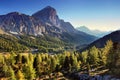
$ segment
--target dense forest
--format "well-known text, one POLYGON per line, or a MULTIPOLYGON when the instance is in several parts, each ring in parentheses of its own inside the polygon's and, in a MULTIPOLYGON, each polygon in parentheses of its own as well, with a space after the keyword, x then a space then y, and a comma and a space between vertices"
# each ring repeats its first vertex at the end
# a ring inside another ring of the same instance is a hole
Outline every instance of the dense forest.
POLYGON ((56 37, 49 36, 45 35, 47 36, 36 36, 28 35, 30 36, 26 35, 10 35, 0 34, 0 52, 12 52, 10 51, 19 52, 33 52, 31 51, 37 49, 37 52, 46 53, 61 53, 65 51, 63 50, 70 50, 74 48, 71 46, 74 46, 70 43, 65 42, 62 40, 56 37))
POLYGON ((81 53, 73 52, 68 52, 66 51, 60 54, 49 54, 45 53, 31 54, 32 53, 25 54, 12 52, 8 54, 0 54, 0 78, 2 78, 4 80, 25 80, 42 79, 53 79, 51 80, 57 79, 60 77, 64 80, 64 76, 70 78, 73 73, 79 72, 91 75, 93 75, 97 72, 101 74, 105 74, 118 75, 120 74, 120 68, 119 70, 120 64, 120 56, 119 51, 120 53, 120 47, 119 43, 114 43, 110 40, 108 41, 107 41, 105 46, 103 47, 105 48, 97 48, 94 46, 91 48, 81 53), (102 71, 103 72, 98 72, 98 71, 102 71))

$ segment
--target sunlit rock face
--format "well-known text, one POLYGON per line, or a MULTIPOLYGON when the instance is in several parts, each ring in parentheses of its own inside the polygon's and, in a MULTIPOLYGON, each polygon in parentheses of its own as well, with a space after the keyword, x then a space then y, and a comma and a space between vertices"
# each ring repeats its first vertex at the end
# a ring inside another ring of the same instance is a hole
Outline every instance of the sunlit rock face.
MULTIPOLYGON (((36 29, 36 25, 37 26, 41 27, 41 23, 38 23, 33 17, 23 14, 21 14, 17 12, 11 12, 13 13, 8 13, 10 14, 0 16, 0 25, 1 27, 0 28, 4 30, 5 31, 11 32, 10 31, 19 33, 30 34, 34 34, 36 29)), ((39 30, 38 28, 37 30, 39 30)))
POLYGON ((60 33, 70 31, 74 31, 74 30, 73 26, 69 23, 64 22, 64 21, 59 19, 58 17, 55 9, 49 6, 37 12, 31 16, 17 12, 15 12, 9 13, 5 15, 1 15, 0 18, 0 26, 1 26, 0 28, 6 31, 11 32, 9 31, 20 33, 32 35, 39 35, 51 33, 60 33))
POLYGON ((43 22, 43 24, 46 24, 48 26, 53 26, 58 28, 59 30, 59 32, 74 32, 75 30, 73 26, 68 22, 64 22, 64 20, 59 19, 59 18, 55 9, 49 6, 48 6, 45 8, 40 11, 39 11, 32 15, 34 17, 39 20, 43 22))

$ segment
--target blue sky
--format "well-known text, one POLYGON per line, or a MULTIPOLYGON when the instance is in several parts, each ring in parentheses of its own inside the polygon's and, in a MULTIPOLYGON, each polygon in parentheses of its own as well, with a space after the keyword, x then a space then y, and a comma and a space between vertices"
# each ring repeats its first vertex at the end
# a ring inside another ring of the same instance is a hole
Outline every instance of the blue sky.
POLYGON ((0 15, 5 14, 16 11, 30 15, 38 11, 47 6, 51 6, 55 8, 56 9, 58 14, 60 18, 65 20, 66 21, 71 22, 74 27, 78 27, 83 25, 86 26, 91 29, 97 29, 105 31, 120 29, 120 0, 0 0, 0 15))

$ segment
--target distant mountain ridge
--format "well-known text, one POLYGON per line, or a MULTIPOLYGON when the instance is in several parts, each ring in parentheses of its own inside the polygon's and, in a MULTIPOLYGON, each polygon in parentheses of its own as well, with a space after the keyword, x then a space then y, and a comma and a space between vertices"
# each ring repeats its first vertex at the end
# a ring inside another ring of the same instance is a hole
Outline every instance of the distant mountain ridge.
POLYGON ((107 41, 110 40, 111 40, 115 43, 120 43, 120 30, 116 30, 118 31, 115 31, 97 40, 90 44, 89 46, 95 46, 99 48, 103 48, 107 41))
POLYGON ((79 43, 80 45, 84 44, 88 44, 94 41, 97 38, 94 36, 92 36, 83 32, 79 31, 78 31, 75 29, 74 28, 69 22, 64 22, 64 20, 59 19, 59 18, 56 11, 53 7, 49 6, 48 6, 43 9, 35 13, 31 16, 17 12, 7 13, 9 14, 4 15, 0 15, 0 29, 1 29, 5 32, 12 33, 10 34, 25 35, 23 34, 28 35, 40 36, 43 35, 41 36, 48 35, 54 37, 56 37, 63 40, 64 41, 72 43, 76 43, 77 44, 79 43))
POLYGON ((98 48, 103 48, 106 44, 107 41, 110 40, 115 44, 119 44, 120 42, 120 30, 116 30, 118 31, 111 32, 110 34, 103 36, 105 37, 100 38, 88 45, 85 45, 85 47, 81 48, 78 49, 79 53, 80 52, 84 51, 94 46, 98 48))
POLYGON ((97 37, 102 37, 110 33, 112 31, 103 31, 95 30, 91 30, 85 26, 83 26, 75 28, 80 31, 84 32, 88 34, 93 35, 97 37))

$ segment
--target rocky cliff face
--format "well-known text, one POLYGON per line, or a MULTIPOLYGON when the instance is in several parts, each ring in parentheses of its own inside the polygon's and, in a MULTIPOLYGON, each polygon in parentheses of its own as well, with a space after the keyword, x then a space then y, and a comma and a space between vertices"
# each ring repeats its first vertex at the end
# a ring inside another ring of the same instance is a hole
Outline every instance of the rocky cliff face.
POLYGON ((54 26, 59 27, 60 25, 59 19, 57 15, 57 13, 55 9, 49 6, 47 6, 47 7, 39 11, 32 15, 34 17, 37 19, 41 20, 43 23, 47 24, 48 23, 54 26))
POLYGON ((33 35, 38 34, 39 35, 43 32, 45 32, 45 27, 42 27, 42 26, 41 22, 38 21, 34 19, 35 18, 24 14, 21 14, 17 12, 11 12, 13 13, 8 13, 10 14, 0 16, 0 28, 5 31, 8 32, 15 32, 19 34, 26 34, 33 35))
POLYGON ((59 19, 59 18, 55 9, 49 6, 47 6, 47 7, 39 11, 32 15, 32 16, 38 20, 42 21, 43 24, 56 27, 60 29, 62 33, 63 32, 74 32, 75 30, 72 25, 68 22, 64 22, 64 20, 59 19))

